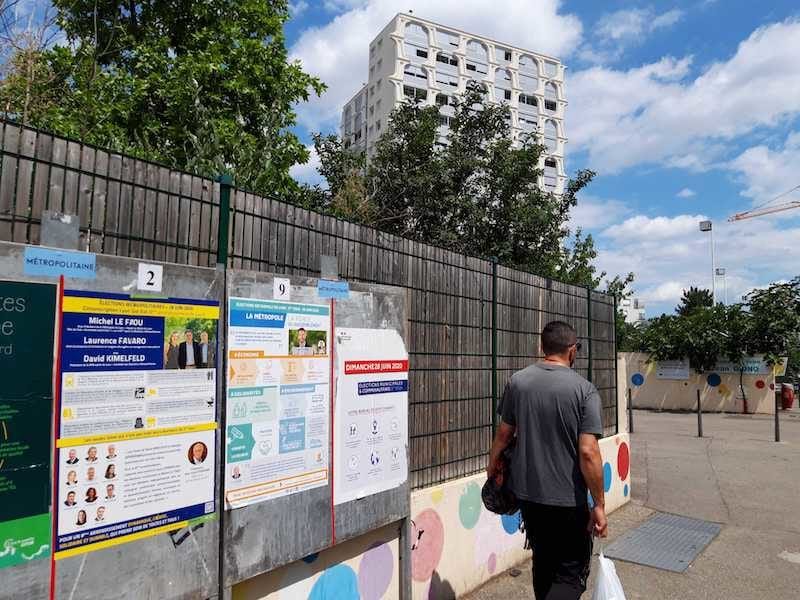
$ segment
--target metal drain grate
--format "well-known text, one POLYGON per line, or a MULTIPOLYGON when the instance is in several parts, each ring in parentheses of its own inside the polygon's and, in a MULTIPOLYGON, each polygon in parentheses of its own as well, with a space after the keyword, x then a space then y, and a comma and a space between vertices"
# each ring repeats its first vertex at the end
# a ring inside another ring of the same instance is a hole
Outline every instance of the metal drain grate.
POLYGON ((675 572, 684 572, 704 548, 717 536, 721 529, 721 524, 675 515, 658 513, 640 526, 626 533, 606 548, 605 553, 607 557, 644 565, 675 572))

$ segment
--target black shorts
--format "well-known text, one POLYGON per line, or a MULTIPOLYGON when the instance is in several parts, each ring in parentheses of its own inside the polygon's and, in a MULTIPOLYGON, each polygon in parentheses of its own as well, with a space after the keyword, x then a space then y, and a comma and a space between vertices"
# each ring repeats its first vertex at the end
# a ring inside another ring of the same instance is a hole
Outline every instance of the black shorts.
POLYGON ((577 600, 585 591, 589 573, 592 550, 592 537, 588 530, 590 514, 587 506, 577 507, 560 507, 520 501, 521 512, 529 542, 533 552, 533 586, 536 600, 577 600))

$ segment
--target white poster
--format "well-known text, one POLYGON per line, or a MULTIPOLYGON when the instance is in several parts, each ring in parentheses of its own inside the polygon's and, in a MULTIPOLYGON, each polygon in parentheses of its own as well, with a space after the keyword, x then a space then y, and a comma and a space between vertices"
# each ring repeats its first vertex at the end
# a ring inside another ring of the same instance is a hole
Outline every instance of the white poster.
POLYGON ((337 378, 336 382, 334 452, 334 503, 339 504, 397 487, 407 480, 408 470, 407 453, 408 431, 407 425, 408 405, 408 356, 402 339, 396 330, 342 329, 336 331, 336 344, 337 378))
POLYGON ((330 310, 328 306, 243 298, 229 298, 229 353, 225 481, 225 495, 227 508, 237 508, 328 484, 331 358, 328 349, 330 337, 330 310))
POLYGON ((689 379, 690 373, 689 360, 669 360, 667 361, 658 361, 656 364, 656 375, 657 379, 685 380, 689 379))

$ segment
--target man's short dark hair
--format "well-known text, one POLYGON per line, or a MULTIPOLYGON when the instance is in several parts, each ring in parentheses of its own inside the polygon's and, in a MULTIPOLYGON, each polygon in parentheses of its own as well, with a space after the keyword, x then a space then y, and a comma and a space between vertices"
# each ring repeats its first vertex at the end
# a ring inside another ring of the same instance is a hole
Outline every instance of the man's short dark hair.
POLYGON ((545 355, 556 355, 565 353, 569 347, 577 343, 577 335, 575 329, 567 323, 560 321, 554 321, 547 324, 544 328, 541 334, 541 342, 543 351, 545 355))

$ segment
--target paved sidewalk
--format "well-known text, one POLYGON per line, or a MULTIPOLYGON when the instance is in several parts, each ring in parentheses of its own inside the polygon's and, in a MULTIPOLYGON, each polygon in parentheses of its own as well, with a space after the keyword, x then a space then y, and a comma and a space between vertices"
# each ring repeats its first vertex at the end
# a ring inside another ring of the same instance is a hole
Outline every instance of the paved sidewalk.
MULTIPOLYGON (((607 543, 645 520, 656 510, 723 523, 723 530, 683 575, 618 561, 616 566, 629 600, 797 600, 800 596, 800 417, 784 415, 781 422, 782 443, 773 442, 772 417, 733 415, 704 415, 704 439, 697 438, 696 415, 636 411, 634 415, 635 432, 632 436, 632 477, 633 501, 610 516, 610 536, 607 543)), ((530 564, 527 560, 516 578, 505 572, 466 598, 473 600, 532 598, 530 564)), ((596 564, 595 558, 590 588, 583 599, 590 599, 596 564)))

